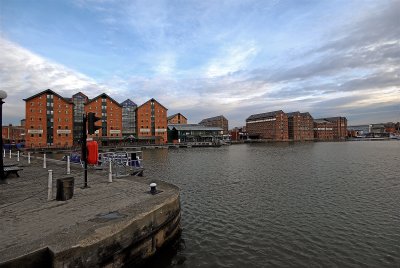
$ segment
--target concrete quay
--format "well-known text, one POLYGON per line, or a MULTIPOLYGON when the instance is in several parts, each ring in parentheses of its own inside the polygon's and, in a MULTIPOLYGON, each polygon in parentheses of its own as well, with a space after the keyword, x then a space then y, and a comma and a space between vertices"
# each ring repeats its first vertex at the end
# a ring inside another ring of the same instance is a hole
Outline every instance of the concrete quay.
POLYGON ((140 264, 168 242, 173 240, 180 232, 180 210, 179 189, 173 185, 144 177, 127 177, 115 179, 109 184, 106 171, 88 170, 88 188, 83 189, 83 168, 79 165, 72 165, 71 174, 75 179, 74 193, 73 198, 66 201, 55 201, 56 179, 66 176, 66 162, 48 160, 47 169, 43 168, 43 160, 36 158, 28 165, 27 159, 22 157, 20 163, 13 159, 4 158, 5 164, 16 163, 24 169, 19 172, 20 178, 12 174, 7 180, 9 184, 0 184, 0 267, 119 267, 131 264, 140 264), (53 170, 53 200, 48 201, 48 169, 53 170), (156 182, 158 193, 153 195, 148 192, 150 182, 156 182))

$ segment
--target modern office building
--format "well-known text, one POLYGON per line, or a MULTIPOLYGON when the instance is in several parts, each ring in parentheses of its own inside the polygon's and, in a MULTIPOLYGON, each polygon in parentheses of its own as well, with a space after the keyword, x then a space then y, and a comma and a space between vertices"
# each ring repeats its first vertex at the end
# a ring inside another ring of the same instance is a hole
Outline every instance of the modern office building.
POLYGON ((83 130, 83 115, 85 112, 85 105, 89 100, 89 99, 86 95, 81 92, 78 92, 72 96, 72 102, 74 103, 73 122, 73 140, 75 145, 79 144, 81 142, 83 130))
POLYGON ((302 141, 313 140, 314 138, 314 122, 313 118, 308 112, 302 113, 301 114, 298 110, 297 112, 287 113, 288 119, 288 131, 289 139, 293 140, 294 141, 302 141))
POLYGON ((314 122, 314 138, 319 141, 329 141, 334 140, 334 133, 335 123, 333 123, 327 120, 321 119, 315 119, 314 122))
POLYGON ((167 108, 160 104, 159 102, 152 98, 143 104, 138 107, 136 111, 136 127, 137 137, 139 141, 144 141, 149 143, 162 144, 167 143, 167 108))
POLYGON ((185 142, 215 142, 222 139, 223 133, 223 129, 219 127, 210 127, 198 124, 168 124, 168 142, 172 143, 185 142))
POLYGON ((124 138, 130 138, 135 137, 136 133, 136 113, 137 105, 132 100, 128 99, 121 103, 122 109, 122 134, 124 138))
POLYGON ((289 139, 288 128, 288 118, 286 114, 281 110, 276 111, 265 113, 256 114, 252 115, 246 119, 246 129, 249 137, 252 138, 279 141, 285 141, 289 139))
POLYGON ((73 144, 73 108, 74 104, 69 100, 63 97, 51 90, 48 89, 23 100, 26 102, 25 131, 26 148, 51 147, 71 147, 73 144))
POLYGON ((229 133, 228 130, 228 120, 222 115, 218 116, 204 119, 198 124, 210 127, 219 127, 223 129, 223 134, 226 135, 229 133))
POLYGON ((180 113, 177 113, 173 115, 167 117, 168 124, 187 124, 187 118, 180 113))
POLYGON ((102 144, 107 144, 120 141, 122 140, 122 106, 116 101, 109 96, 107 94, 103 93, 92 99, 87 102, 84 108, 86 114, 90 112, 95 113, 95 116, 101 118, 101 120, 97 121, 95 125, 102 127, 92 135, 88 135, 88 137, 92 137, 94 139, 102 142, 102 144))

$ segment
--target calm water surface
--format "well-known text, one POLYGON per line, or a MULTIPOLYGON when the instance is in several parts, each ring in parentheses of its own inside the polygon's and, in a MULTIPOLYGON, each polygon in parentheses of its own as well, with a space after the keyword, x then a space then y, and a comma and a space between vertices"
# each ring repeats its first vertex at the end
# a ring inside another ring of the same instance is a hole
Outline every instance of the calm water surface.
POLYGON ((400 267, 400 142, 394 141, 377 142, 307 143, 299 144, 246 144, 215 148, 166 149, 148 150, 144 152, 146 176, 171 182, 181 188, 182 219, 183 233, 178 247, 165 252, 150 263, 150 267, 300 267, 400 267))

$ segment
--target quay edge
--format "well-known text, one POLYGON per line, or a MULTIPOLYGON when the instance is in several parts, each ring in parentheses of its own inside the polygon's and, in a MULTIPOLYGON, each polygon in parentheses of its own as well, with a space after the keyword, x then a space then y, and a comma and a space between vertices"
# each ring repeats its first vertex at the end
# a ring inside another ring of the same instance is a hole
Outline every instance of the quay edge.
MULTIPOLYGON (((145 262, 148 257, 152 256, 161 248, 179 237, 181 230, 181 210, 179 188, 171 184, 162 181, 136 177, 131 177, 117 180, 111 184, 107 183, 102 175, 98 177, 93 174, 92 180, 103 180, 89 189, 75 188, 74 198, 66 201, 54 201, 47 202, 45 197, 33 200, 22 208, 18 207, 5 210, 0 220, 1 226, 0 267, 116 267, 123 267, 129 265, 139 265, 145 262), (148 183, 156 181, 159 194, 153 195, 149 193, 148 183), (111 213, 116 212, 120 217, 110 218, 97 216, 103 213, 111 213), (17 219, 11 224, 11 219, 17 219)), ((21 184, 22 180, 35 179, 29 175, 33 167, 25 167, 20 178, 11 178, 8 187, 12 192, 12 185, 16 183, 21 184)), ((52 164, 52 168, 57 171, 56 164, 52 164)))

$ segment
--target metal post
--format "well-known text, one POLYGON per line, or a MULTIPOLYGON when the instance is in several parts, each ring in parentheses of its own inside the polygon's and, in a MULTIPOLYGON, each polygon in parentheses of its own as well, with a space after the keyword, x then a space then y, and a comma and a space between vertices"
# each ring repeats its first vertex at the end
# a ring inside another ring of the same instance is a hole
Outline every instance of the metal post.
POLYGON ((87 150, 86 146, 87 134, 87 118, 86 114, 83 114, 83 121, 82 138, 81 142, 82 146, 82 153, 81 158, 83 162, 84 160, 84 187, 82 188, 88 188, 87 171, 87 150))
POLYGON ((46 168, 46 155, 44 152, 43 159, 43 168, 46 168))
POLYGON ((31 159, 30 152, 28 152, 28 164, 32 163, 31 162, 31 159))
POLYGON ((6 156, 6 152, 4 148, 3 150, 3 158, 7 157, 6 156))
POLYGON ((20 160, 20 153, 21 152, 17 151, 17 162, 21 161, 20 160))
MULTIPOLYGON (((7 93, 5 91, 1 90, 0 91, 0 127, 1 131, 0 144, 0 148, 2 148, 3 150, 4 156, 5 158, 5 151, 3 148, 2 127, 3 123, 2 122, 2 107, 4 102, 3 99, 5 99, 7 97, 7 93)), ((4 172, 4 168, 3 155, 1 155, 0 160, 0 184, 7 184, 4 172)))
POLYGON ((12 156, 12 150, 10 148, 9 153, 9 157, 11 160, 12 156))
POLYGON ((109 169, 108 178, 108 182, 112 183, 112 163, 110 160, 109 165, 109 169))
POLYGON ((52 200, 52 170, 48 170, 49 173, 48 178, 48 201, 52 200))
POLYGON ((67 173, 69 176, 70 172, 70 156, 67 156, 67 173))

